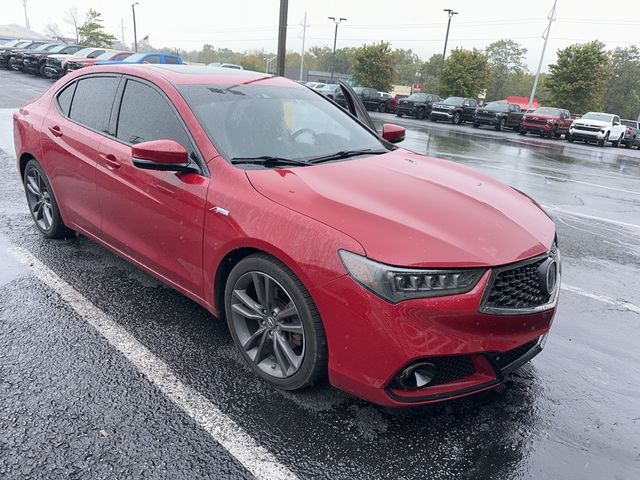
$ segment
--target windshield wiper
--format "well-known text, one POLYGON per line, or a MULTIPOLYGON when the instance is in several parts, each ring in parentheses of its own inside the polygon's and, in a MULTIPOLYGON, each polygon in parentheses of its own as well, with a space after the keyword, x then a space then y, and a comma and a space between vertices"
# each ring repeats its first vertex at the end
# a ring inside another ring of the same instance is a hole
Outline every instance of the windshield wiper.
POLYGON ((265 156, 249 157, 235 157, 231 159, 231 164, 251 164, 268 166, 285 165, 298 165, 307 166, 308 162, 283 157, 264 155, 265 156))
POLYGON ((308 160, 308 163, 312 164, 325 162, 328 161, 344 159, 360 155, 376 155, 388 153, 388 151, 386 150, 359 149, 361 150, 345 150, 339 151, 333 154, 314 158, 308 160))

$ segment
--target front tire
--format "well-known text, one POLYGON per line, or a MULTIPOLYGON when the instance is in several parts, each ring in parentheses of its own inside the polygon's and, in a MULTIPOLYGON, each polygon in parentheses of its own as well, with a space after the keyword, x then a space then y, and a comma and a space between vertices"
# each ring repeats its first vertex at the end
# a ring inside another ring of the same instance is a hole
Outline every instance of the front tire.
POLYGON ((379 113, 385 113, 387 111, 386 106, 384 103, 380 103, 377 109, 379 113))
POLYGON ((289 268, 277 260, 265 254, 256 254, 245 258, 234 267, 227 280, 225 291, 225 313, 231 335, 246 364, 263 379, 275 387, 286 390, 298 390, 312 385, 326 374, 328 354, 326 336, 318 311, 306 288, 289 268))
POLYGON ((619 147, 619 146, 623 139, 624 134, 621 134, 618 140, 612 142, 612 146, 616 148, 619 147))
POLYGON ((503 131, 506 127, 507 122, 506 118, 502 118, 497 126, 495 127, 497 131, 503 131))
POLYGON ((427 116, 426 111, 424 108, 420 108, 422 109, 419 109, 416 116, 417 116, 417 119, 424 120, 426 117, 427 116))
POLYGON ((455 112, 455 113, 452 119, 451 123, 455 125, 459 125, 461 122, 461 117, 459 112, 455 112))
POLYGON ((30 212, 37 228, 45 237, 55 239, 68 237, 73 235, 73 232, 64 225, 57 202, 49 181, 41 165, 35 159, 31 159, 26 165, 23 178, 23 182, 30 212))
POLYGON ((604 136, 606 137, 602 140, 598 141, 598 145, 601 147, 605 147, 607 142, 609 141, 609 133, 608 133, 604 136))

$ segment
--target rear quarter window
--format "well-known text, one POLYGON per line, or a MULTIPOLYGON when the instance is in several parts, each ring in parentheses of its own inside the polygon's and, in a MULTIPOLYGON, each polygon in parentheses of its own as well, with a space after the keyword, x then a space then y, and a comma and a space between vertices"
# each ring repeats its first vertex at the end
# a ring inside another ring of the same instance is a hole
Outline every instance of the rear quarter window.
POLYGON ((69 116, 69 112, 77 83, 78 82, 74 82, 69 85, 65 87, 57 94, 56 99, 59 110, 64 116, 69 116))

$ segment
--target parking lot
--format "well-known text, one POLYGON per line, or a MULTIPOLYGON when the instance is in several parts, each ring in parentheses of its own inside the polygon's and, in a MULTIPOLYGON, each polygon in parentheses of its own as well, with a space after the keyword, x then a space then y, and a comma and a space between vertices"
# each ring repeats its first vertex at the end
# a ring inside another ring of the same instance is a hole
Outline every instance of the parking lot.
POLYGON ((10 120, 12 112, 52 84, 46 80, 0 69, 0 339, 0 478, 251 478, 355 478, 635 479, 640 469, 640 357, 637 334, 640 317, 640 151, 599 147, 495 131, 402 118, 389 114, 372 114, 375 123, 398 123, 408 130, 401 147, 472 166, 530 195, 546 208, 556 222, 563 259, 563 284, 559 307, 545 350, 497 390, 434 406, 399 410, 381 408, 353 398, 324 384, 296 394, 273 390, 244 367, 225 326, 193 302, 84 237, 46 242, 33 226, 16 169, 10 120))

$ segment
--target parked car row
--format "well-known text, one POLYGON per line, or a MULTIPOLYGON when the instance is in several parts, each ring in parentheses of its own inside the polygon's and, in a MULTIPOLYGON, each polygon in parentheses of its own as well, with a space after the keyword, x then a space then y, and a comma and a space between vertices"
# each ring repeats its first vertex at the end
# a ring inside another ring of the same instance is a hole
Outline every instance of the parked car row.
POLYGON ((97 64, 130 63, 178 64, 183 64, 182 58, 178 55, 156 52, 138 53, 107 48, 86 47, 81 45, 67 45, 45 41, 15 40, 0 47, 0 66, 9 69, 56 79, 62 77, 67 73, 84 67, 97 64))
POLYGON ((405 115, 423 119, 429 118, 432 122, 445 121, 458 125, 468 122, 475 128, 490 126, 499 131, 509 129, 524 135, 532 133, 548 138, 557 139, 564 136, 568 142, 583 141, 587 143, 595 143, 603 147, 609 144, 615 147, 623 146, 627 148, 640 147, 640 125, 638 121, 621 119, 618 115, 596 112, 590 112, 577 119, 572 118, 571 113, 566 109, 551 107, 540 107, 533 111, 525 111, 517 104, 498 101, 479 106, 475 99, 455 96, 442 100, 438 95, 426 93, 415 93, 398 102, 395 112, 399 118, 405 115))

